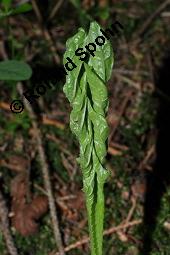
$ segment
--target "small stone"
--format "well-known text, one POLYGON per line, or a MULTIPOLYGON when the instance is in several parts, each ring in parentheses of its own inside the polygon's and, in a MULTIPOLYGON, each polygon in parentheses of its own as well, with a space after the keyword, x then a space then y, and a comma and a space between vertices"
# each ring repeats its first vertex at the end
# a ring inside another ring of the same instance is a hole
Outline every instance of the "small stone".
POLYGON ((170 222, 166 221, 165 221, 163 225, 165 229, 170 230, 170 222))
POLYGON ((122 242, 127 242, 128 240, 127 236, 121 231, 118 231, 117 234, 119 238, 122 242))

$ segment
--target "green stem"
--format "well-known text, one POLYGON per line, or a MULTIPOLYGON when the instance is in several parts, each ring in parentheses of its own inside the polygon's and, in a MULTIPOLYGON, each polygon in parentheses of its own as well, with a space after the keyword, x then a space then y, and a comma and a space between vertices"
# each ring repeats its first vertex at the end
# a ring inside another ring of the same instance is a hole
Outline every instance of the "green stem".
POLYGON ((86 203, 88 215, 89 230, 90 234, 91 246, 91 255, 102 255, 103 232, 104 209, 104 196, 103 189, 104 185, 102 182, 102 184, 98 182, 96 177, 95 176, 94 183, 93 196, 89 196, 89 192, 87 195, 86 193, 86 203))

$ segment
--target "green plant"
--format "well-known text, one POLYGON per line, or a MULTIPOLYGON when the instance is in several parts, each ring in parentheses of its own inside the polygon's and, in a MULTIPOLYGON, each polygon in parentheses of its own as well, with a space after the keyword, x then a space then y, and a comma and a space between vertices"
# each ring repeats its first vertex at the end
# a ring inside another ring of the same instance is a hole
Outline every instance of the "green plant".
POLYGON ((103 190, 104 184, 110 173, 104 168, 104 163, 107 150, 106 144, 108 135, 108 126, 106 120, 106 114, 108 107, 108 98, 107 89, 105 84, 110 77, 113 64, 113 55, 112 48, 109 41, 106 41, 104 45, 96 47, 95 57, 89 56, 87 62, 83 62, 74 55, 75 51, 78 47, 83 47, 88 43, 93 42, 97 36, 101 34, 100 27, 96 22, 92 22, 89 29, 89 33, 86 35, 85 31, 81 28, 79 29, 78 33, 68 40, 66 44, 67 51, 64 56, 64 63, 66 63, 66 58, 69 57, 78 66, 68 74, 65 86, 64 87, 64 91, 73 109, 70 118, 70 126, 72 131, 76 136, 80 144, 80 156, 78 160, 83 174, 83 188, 86 198, 86 205, 88 214, 89 228, 91 244, 91 255, 102 255, 103 230, 104 208, 104 194, 103 190))
POLYGON ((0 14, 0 19, 5 17, 9 17, 8 16, 22 13, 27 12, 31 10, 32 10, 32 5, 28 3, 24 3, 17 5, 14 7, 12 5, 12 0, 2 0, 0 14))
POLYGON ((32 71, 29 65, 22 61, 10 60, 0 61, 0 80, 6 81, 18 81, 27 80, 31 77, 32 73, 32 71))

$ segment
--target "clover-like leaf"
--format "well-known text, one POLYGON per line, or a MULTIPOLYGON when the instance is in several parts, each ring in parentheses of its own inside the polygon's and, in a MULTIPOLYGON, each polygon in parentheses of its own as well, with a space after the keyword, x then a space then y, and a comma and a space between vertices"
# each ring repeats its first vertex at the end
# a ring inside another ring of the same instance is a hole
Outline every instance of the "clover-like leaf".
POLYGON ((22 61, 12 60, 7 60, 0 62, 0 80, 4 80, 19 81, 27 80, 31 77, 32 73, 32 70, 29 65, 22 61))

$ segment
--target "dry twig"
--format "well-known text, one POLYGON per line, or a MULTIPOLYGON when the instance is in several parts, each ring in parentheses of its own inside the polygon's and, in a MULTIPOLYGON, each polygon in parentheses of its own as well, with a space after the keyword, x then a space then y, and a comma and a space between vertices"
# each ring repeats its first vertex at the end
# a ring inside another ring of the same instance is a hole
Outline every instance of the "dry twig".
MULTIPOLYGON (((41 132, 38 126, 36 119, 36 117, 31 106, 25 98, 23 98, 24 103, 25 107, 27 110, 30 118, 32 122, 33 127, 37 143, 37 147, 39 155, 40 161, 41 166, 44 180, 44 184, 47 192, 51 217, 54 233, 56 242, 58 246, 60 255, 64 255, 64 249, 63 247, 61 235, 59 229, 59 222, 57 217, 55 203, 53 195, 52 190, 47 162, 45 154, 43 147, 42 138, 41 132)), ((21 96, 23 95, 23 90, 22 83, 18 83, 17 88, 21 96)))
POLYGON ((152 15, 148 17, 141 28, 135 33, 133 37, 134 39, 135 42, 136 40, 135 44, 138 44, 139 43, 141 39, 140 37, 142 37, 146 31, 147 29, 155 18, 169 5, 170 5, 170 0, 167 0, 162 3, 160 5, 152 15))
MULTIPOLYGON (((141 224, 142 220, 135 220, 130 222, 123 224, 125 223, 122 223, 119 225, 115 227, 112 227, 107 230, 104 231, 104 235, 109 235, 118 231, 131 227, 136 225, 141 224)), ((89 238, 88 237, 84 237, 82 240, 78 241, 73 244, 70 245, 65 248, 65 252, 67 252, 71 250, 81 246, 89 242, 89 238)), ((53 252, 48 255, 59 255, 59 253, 53 252)))
POLYGON ((130 98, 131 98, 133 91, 129 91, 127 94, 127 95, 124 100, 120 107, 120 109, 118 115, 118 119, 114 127, 113 127, 111 132, 109 136, 109 145, 113 139, 114 136, 118 126, 120 122, 122 116, 126 108, 127 104, 128 103, 130 98))
POLYGON ((51 12, 48 19, 49 20, 53 19, 57 12, 61 6, 63 2, 63 0, 59 0, 59 2, 58 0, 51 12))
POLYGON ((39 23, 42 33, 44 36, 46 40, 49 44, 49 47, 52 53, 54 60, 56 64, 60 64, 60 57, 58 56, 56 48, 54 43, 49 32, 46 28, 42 26, 42 23, 43 19, 40 11, 37 4, 36 0, 32 0, 32 2, 33 8, 39 22, 39 23))
MULTIPOLYGON (((125 220, 125 225, 129 222, 130 222, 131 219, 136 207, 136 201, 137 203, 136 199, 132 199, 132 205, 129 211, 127 218, 125 220)), ((125 228, 124 231, 125 233, 125 228)))
POLYGON ((65 128, 65 124, 60 122, 60 121, 52 119, 50 119, 46 116, 42 116, 42 120, 43 124, 47 125, 51 125, 56 127, 62 130, 66 129, 65 128))
POLYGON ((13 241, 12 234, 11 236, 10 230, 8 216, 8 210, 6 206, 5 201, 1 192, 0 190, 0 229, 2 229, 2 233, 3 233, 6 244, 8 250, 10 255, 18 255, 18 253, 13 241))
MULTIPOLYGON (((64 130, 66 126, 65 125, 64 123, 60 122, 60 121, 55 119, 51 119, 46 116, 42 116, 42 124, 45 125, 49 125, 54 126, 62 130, 64 130)), ((2 109, 6 111, 11 111, 10 108, 10 104, 9 104, 5 102, 0 101, 0 109, 2 109)))
POLYGON ((42 23, 42 16, 36 2, 36 0, 32 0, 31 2, 32 2, 33 9, 36 15, 39 22, 42 23))

